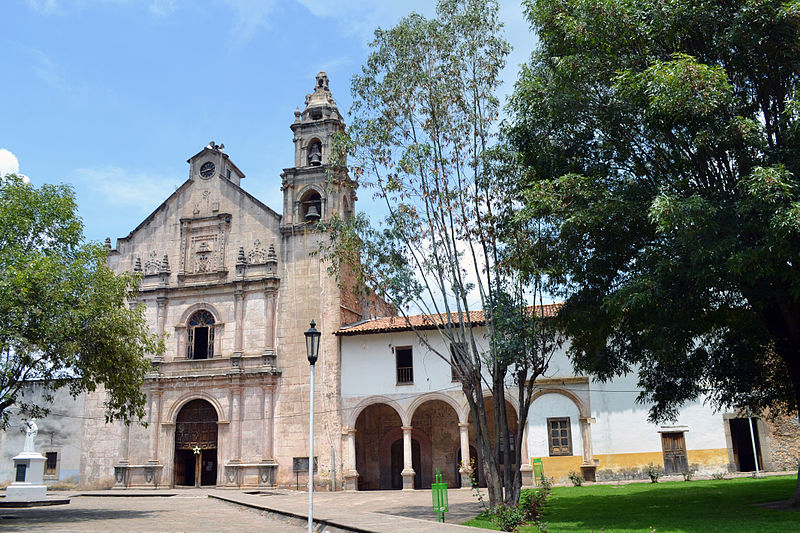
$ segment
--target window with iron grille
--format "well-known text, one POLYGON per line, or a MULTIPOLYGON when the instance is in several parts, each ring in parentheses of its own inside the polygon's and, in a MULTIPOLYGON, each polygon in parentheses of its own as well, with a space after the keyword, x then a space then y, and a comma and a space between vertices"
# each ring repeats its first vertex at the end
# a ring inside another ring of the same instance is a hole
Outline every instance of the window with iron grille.
POLYGON ((567 416, 566 418, 548 418, 547 423, 549 434, 548 440, 549 444, 550 456, 572 456, 572 444, 570 424, 570 420, 567 416))
POLYGON ((413 364, 412 347, 397 347, 395 350, 396 359, 397 381, 398 384, 408 384, 413 383, 413 364))

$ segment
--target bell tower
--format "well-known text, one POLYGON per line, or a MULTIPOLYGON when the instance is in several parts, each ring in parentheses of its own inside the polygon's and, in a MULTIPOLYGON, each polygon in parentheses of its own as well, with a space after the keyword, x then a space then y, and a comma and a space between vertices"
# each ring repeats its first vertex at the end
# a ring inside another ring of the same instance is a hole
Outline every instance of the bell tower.
POLYGON ((284 201, 282 227, 305 226, 319 220, 328 221, 335 215, 345 218, 352 214, 356 197, 353 184, 347 175, 344 162, 332 164, 332 154, 335 133, 344 132, 345 124, 329 89, 329 81, 325 71, 317 74, 313 93, 306 95, 304 109, 295 111, 295 120, 291 127, 294 135, 295 155, 294 167, 285 169, 281 176, 284 201))

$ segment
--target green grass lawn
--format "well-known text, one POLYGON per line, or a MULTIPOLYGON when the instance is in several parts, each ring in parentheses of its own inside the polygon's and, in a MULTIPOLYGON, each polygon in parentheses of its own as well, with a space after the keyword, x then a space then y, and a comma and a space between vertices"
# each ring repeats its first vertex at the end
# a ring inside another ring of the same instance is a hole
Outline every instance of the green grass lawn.
MULTIPOLYGON (((718 532, 800 532, 800 512, 766 509, 753 504, 789 499, 796 482, 796 475, 757 479, 745 478, 716 481, 665 482, 656 484, 599 485, 578 487, 555 487, 545 511, 544 519, 548 526, 548 533, 601 531, 605 533, 620 532, 678 532, 695 533, 718 532)), ((496 529, 487 521, 471 520, 464 525, 496 529)), ((523 532, 538 531, 534 526, 519 530, 523 532)))

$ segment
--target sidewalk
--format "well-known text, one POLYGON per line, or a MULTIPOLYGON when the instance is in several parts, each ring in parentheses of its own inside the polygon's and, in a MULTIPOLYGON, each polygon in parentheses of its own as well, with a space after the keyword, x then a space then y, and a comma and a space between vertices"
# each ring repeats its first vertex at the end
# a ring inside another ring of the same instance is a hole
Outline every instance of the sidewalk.
MULTIPOLYGON (((461 489, 448 490, 450 511, 445 516, 446 523, 437 523, 437 516, 432 509, 431 490, 401 491, 328 492, 314 492, 314 513, 315 531, 346 532, 392 533, 400 531, 411 533, 439 532, 437 533, 476 531, 475 529, 456 524, 470 519, 480 512, 480 505, 471 490, 461 489)), ((209 489, 209 497, 250 508, 261 512, 292 517, 299 522, 306 523, 308 508, 308 494, 304 492, 263 491, 259 493, 249 493, 209 489)))

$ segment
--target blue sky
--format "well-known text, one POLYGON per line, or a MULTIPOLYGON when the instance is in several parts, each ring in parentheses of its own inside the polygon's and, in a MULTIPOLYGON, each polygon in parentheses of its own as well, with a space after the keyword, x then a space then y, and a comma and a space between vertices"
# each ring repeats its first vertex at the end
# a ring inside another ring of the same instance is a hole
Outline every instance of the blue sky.
MULTIPOLYGON (((350 80, 366 58, 372 33, 377 26, 388 27, 413 10, 431 16, 435 9, 432 1, 302 0, 5 0, 0 10, 4 23, 0 38, 0 173, 19 171, 35 183, 71 183, 75 188, 88 240, 124 237, 188 177, 187 159, 212 140, 226 145, 226 151, 247 176, 241 185, 276 210, 281 212, 280 171, 294 163, 290 126, 294 111, 313 88, 315 74, 322 69, 329 74, 331 90, 346 118, 351 103, 350 80)), ((514 51, 505 72, 504 95, 510 92, 520 64, 527 59, 535 43, 518 1, 501 1, 501 16, 514 51)), ((369 210, 369 195, 361 195, 357 209, 369 210)))

